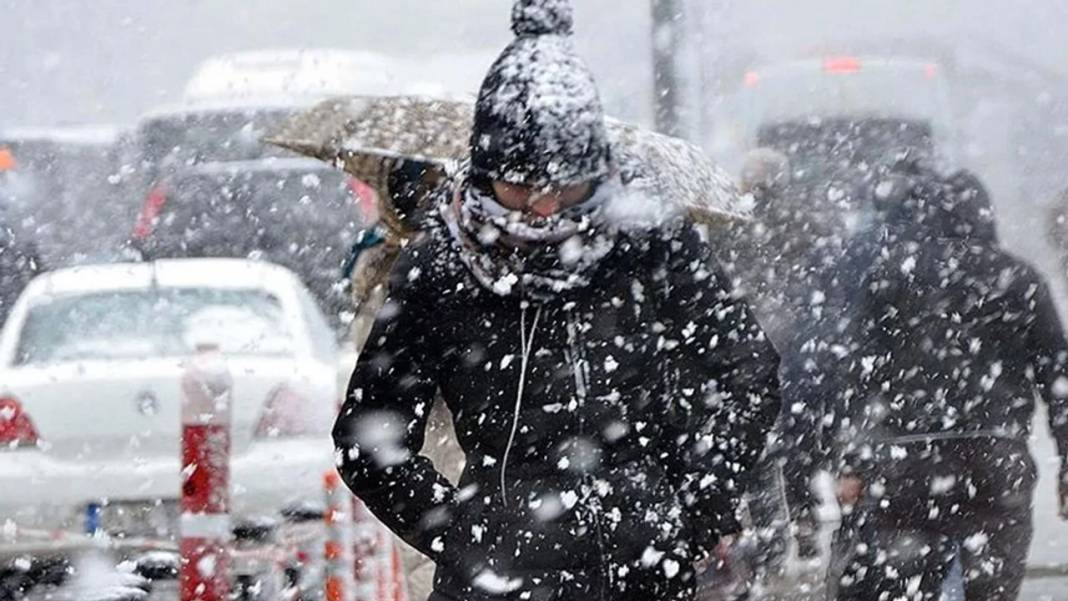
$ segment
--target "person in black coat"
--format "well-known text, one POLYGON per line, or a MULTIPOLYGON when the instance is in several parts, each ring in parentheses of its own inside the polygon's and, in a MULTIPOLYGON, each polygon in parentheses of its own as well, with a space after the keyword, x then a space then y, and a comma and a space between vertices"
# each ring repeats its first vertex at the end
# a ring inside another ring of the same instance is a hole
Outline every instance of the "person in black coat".
POLYGON ((5 223, 3 212, 0 209, 0 327, 5 322, 13 306, 28 283, 43 270, 36 245, 17 229, 5 223))
POLYGON ((840 478, 839 497, 850 516, 851 531, 844 545, 843 573, 832 576, 839 600, 891 598, 939 599, 943 581, 956 560, 963 566, 965 597, 970 601, 1013 600, 1019 593, 1032 532, 1030 503, 1037 472, 1027 446, 1037 393, 1049 404, 1050 425, 1062 462, 1060 501, 1064 501, 1064 467, 1068 452, 1068 346, 1046 282, 1031 266, 999 248, 989 198, 978 179, 964 171, 947 177, 924 165, 912 165, 883 191, 902 190, 883 199, 884 227, 871 261, 853 289, 850 304, 854 311, 826 364, 839 367, 825 374, 829 414, 834 419, 828 435, 840 478))
POLYGON ((802 438, 813 434, 818 417, 797 415, 808 399, 791 398, 792 388, 784 375, 792 373, 788 365, 797 354, 792 347, 799 331, 809 317, 817 250, 817 233, 805 222, 805 194, 791 185, 792 169, 787 156, 771 148, 758 148, 748 154, 741 171, 740 190, 754 200, 753 220, 740 229, 738 239, 723 264, 735 278, 739 291, 749 299, 757 317, 782 358, 780 372, 784 410, 776 425, 773 440, 746 496, 746 504, 758 541, 756 556, 757 572, 772 576, 780 576, 786 566, 788 532, 792 521, 799 557, 809 559, 818 556, 818 524, 815 513, 817 500, 811 488, 819 458, 805 456, 808 446, 802 438))
POLYGON ((593 79, 572 50, 570 7, 560 0, 518 1, 512 15, 517 36, 490 71, 477 103, 470 166, 441 190, 440 215, 429 220, 426 233, 405 249, 392 273, 390 294, 357 365, 334 432, 339 468, 345 482, 388 527, 438 564, 432 601, 692 599, 696 580, 694 566, 738 527, 734 514, 746 473, 759 457, 779 407, 778 356, 692 226, 616 227, 606 207, 623 196, 593 79), (456 488, 419 455, 430 407, 438 391, 451 411, 467 466, 456 488))

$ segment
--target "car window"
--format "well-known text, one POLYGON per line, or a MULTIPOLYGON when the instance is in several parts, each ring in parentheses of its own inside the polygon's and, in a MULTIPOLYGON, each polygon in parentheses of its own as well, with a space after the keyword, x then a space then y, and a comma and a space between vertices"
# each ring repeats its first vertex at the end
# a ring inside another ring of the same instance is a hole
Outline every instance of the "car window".
POLYGON ((271 295, 259 290, 222 290, 201 288, 106 292, 57 297, 32 307, 22 330, 15 361, 16 365, 41 364, 85 360, 120 360, 186 356, 192 354, 198 344, 217 343, 226 354, 266 356, 289 356, 294 354, 292 336, 286 324, 280 302, 271 295))

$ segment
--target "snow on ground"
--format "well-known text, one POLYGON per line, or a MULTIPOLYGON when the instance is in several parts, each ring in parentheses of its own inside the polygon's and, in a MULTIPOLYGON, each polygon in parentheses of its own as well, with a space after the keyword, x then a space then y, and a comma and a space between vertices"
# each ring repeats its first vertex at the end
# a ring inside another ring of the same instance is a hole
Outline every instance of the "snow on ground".
MULTIPOLYGON (((1048 433, 1045 410, 1036 413, 1035 432, 1032 444, 1032 452, 1038 466, 1040 476, 1035 493, 1035 505, 1034 512, 1035 536, 1032 543, 1029 564, 1033 569, 1056 567, 1068 569, 1068 522, 1059 519, 1056 495, 1056 483, 1059 467, 1053 440, 1048 433)), ((1059 599, 1068 598, 1068 579, 1067 577, 1059 599)))

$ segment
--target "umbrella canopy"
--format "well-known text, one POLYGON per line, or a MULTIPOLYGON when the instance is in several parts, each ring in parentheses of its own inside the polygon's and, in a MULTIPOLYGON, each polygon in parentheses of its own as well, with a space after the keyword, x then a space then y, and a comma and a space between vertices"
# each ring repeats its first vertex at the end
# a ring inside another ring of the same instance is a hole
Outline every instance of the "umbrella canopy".
MULTIPOLYGON (((393 206, 389 187, 390 173, 402 163, 416 163, 421 167, 427 190, 452 173, 468 156, 473 112, 472 103, 407 96, 395 97, 346 97, 327 100, 291 120, 277 132, 267 137, 266 142, 333 163, 374 188, 378 194, 380 215, 392 234, 403 236, 410 232, 403 215, 393 206)), ((664 214, 685 212, 693 221, 713 225, 747 219, 747 211, 733 181, 698 148, 682 140, 654 133, 622 122, 609 121, 609 133, 622 179, 627 188, 659 203, 658 210, 664 214)))

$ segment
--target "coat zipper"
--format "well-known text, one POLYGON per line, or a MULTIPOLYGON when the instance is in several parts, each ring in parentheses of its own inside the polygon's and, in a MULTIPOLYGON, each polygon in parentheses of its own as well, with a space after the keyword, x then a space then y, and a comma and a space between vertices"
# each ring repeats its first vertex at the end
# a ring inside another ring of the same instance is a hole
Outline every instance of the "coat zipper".
MULTIPOLYGON (((581 339, 581 330, 571 309, 567 309, 567 318, 568 350, 565 357, 572 370, 579 417, 579 435, 586 435, 585 409, 589 388, 589 365, 584 346, 581 339)), ((606 601, 608 591, 614 590, 614 578, 609 560, 605 551, 601 501, 599 497, 596 482, 592 476, 587 475, 583 477, 590 491, 590 498, 589 508, 594 521, 595 535, 599 554, 601 559, 602 601, 606 601)))

